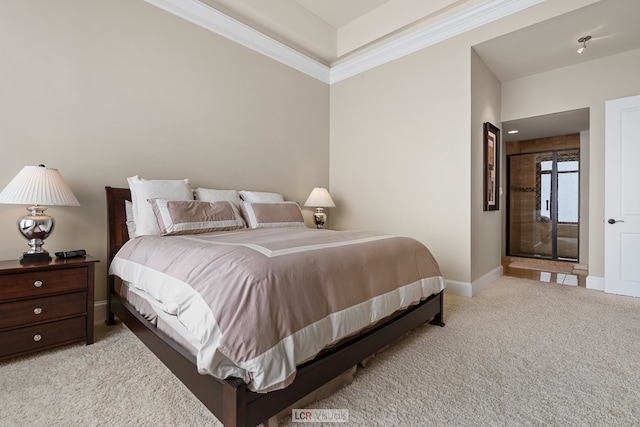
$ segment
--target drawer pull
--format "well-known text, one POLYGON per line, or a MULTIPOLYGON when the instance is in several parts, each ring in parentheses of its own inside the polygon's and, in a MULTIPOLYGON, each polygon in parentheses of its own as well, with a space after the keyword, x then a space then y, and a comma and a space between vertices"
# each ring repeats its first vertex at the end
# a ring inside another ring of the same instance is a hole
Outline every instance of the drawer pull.
POLYGON ((42 337, 40 334, 36 334, 33 336, 33 340, 36 342, 37 342, 41 341, 42 337))
POLYGON ((35 308, 34 308, 33 312, 35 313, 33 314, 40 315, 43 311, 41 307, 37 307, 35 308))
POLYGON ((38 280, 34 282, 34 286, 38 288, 42 286, 43 284, 43 282, 39 280, 38 280))

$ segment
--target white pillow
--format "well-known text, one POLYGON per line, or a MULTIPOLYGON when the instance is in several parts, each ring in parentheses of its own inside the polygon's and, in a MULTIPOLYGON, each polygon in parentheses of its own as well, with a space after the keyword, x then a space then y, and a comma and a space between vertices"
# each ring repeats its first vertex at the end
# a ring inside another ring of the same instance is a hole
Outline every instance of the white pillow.
POLYGON ((193 195, 187 179, 179 180, 147 180, 136 176, 127 178, 131 192, 131 198, 133 205, 133 215, 136 227, 135 236, 130 236, 130 238, 146 235, 160 235, 160 230, 154 213, 151 206, 147 200, 157 198, 175 201, 188 200, 193 200, 193 195))
POLYGON ((241 200, 239 194, 237 190, 221 190, 205 188, 200 187, 194 190, 196 200, 208 202, 230 201, 239 209, 241 200))
POLYGON ((284 202, 284 198, 282 194, 269 192, 261 192, 241 190, 239 193, 240 197, 245 201, 251 203, 277 203, 284 202))
POLYGON ((247 223, 250 228, 266 228, 289 227, 306 227, 300 207, 296 202, 290 201, 291 202, 271 203, 258 203, 242 202, 242 213, 247 223))

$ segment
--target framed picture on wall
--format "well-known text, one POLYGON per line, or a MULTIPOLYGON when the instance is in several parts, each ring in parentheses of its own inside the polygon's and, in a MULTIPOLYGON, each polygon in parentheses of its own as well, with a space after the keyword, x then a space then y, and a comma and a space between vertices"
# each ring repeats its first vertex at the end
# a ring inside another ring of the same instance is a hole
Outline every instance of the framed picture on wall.
POLYGON ((484 210, 487 211, 499 210, 499 158, 500 130, 489 122, 485 122, 483 127, 484 141, 484 210))

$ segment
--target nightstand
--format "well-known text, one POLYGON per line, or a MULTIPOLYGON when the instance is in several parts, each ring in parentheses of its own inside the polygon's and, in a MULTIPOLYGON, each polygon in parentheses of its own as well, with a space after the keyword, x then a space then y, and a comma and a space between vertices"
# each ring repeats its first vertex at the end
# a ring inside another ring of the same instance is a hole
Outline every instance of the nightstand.
POLYGON ((88 256, 61 260, 55 259, 49 262, 41 262, 30 264, 22 264, 18 261, 0 261, 0 359, 16 356, 72 342, 84 340, 88 344, 93 344, 94 300, 94 276, 97 259, 88 256))

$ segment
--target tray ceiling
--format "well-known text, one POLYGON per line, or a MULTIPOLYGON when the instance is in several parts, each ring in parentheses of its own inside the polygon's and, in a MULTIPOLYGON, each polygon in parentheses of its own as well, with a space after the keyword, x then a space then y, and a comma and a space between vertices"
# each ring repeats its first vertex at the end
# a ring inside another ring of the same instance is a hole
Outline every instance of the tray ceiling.
MULTIPOLYGON (((211 30, 327 83, 333 83, 506 16, 548 0, 247 0, 145 0, 174 14, 211 30)), ((594 0, 589 5, 472 47, 502 82, 640 48, 640 26, 636 22, 640 12, 640 0, 594 0), (587 51, 583 55, 576 54, 578 37, 592 35, 587 51)))

